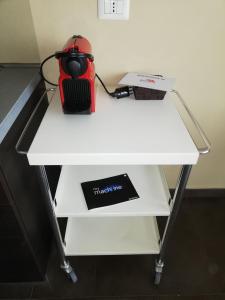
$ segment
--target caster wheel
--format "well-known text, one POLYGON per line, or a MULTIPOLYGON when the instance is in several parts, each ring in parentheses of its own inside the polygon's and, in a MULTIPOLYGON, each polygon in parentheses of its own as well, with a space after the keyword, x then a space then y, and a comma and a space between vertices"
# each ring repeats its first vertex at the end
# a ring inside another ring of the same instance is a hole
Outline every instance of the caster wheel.
POLYGON ((161 276, 162 274, 158 272, 156 272, 155 275, 154 284, 158 286, 159 285, 161 280, 161 276))
POLYGON ((71 283, 76 283, 78 279, 74 271, 71 271, 71 272, 67 274, 68 278, 73 282, 71 283))

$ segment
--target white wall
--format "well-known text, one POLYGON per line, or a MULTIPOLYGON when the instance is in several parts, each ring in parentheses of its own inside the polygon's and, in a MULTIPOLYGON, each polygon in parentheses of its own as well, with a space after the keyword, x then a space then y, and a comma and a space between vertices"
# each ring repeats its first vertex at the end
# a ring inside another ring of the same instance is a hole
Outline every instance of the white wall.
POLYGON ((33 62, 35 63, 40 61, 34 28, 31 13, 29 2, 28 0, 0 0, 0 63, 6 62, 13 63, 33 62))
MULTIPOLYGON (((68 38, 74 34, 80 34, 88 37, 92 44, 95 57, 97 71, 108 84, 116 84, 117 80, 127 71, 137 71, 163 74, 176 77, 177 81, 176 88, 182 93, 190 107, 204 128, 212 142, 212 151, 208 156, 201 158, 199 164, 194 168, 189 185, 194 188, 225 188, 225 60, 224 56, 225 50, 225 0, 131 0, 130 21, 102 21, 97 18, 97 0, 29 0, 41 59, 55 51, 61 49, 68 38)), ((58 66, 52 62, 46 66, 46 73, 51 80, 57 80, 58 74, 58 66)), ((169 176, 172 182, 175 173, 169 169, 169 176)))

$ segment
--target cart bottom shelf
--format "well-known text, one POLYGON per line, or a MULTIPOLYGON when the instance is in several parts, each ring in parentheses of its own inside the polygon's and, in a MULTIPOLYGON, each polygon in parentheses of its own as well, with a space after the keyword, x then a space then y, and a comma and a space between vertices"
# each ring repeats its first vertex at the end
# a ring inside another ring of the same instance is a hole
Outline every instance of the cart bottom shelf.
POLYGON ((66 255, 70 256, 77 255, 110 255, 133 254, 159 254, 159 237, 157 223, 155 217, 104 217, 98 218, 92 217, 94 218, 69 218, 68 220, 65 238, 65 245, 66 243, 65 251, 66 255))

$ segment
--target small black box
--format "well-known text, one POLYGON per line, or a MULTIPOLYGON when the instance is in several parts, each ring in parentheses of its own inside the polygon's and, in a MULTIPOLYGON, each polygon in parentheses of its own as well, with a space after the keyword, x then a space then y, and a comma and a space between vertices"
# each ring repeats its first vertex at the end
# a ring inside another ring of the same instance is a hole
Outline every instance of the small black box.
POLYGON ((146 88, 136 86, 133 88, 135 99, 138 100, 163 100, 165 96, 166 92, 167 91, 163 91, 154 89, 146 88))

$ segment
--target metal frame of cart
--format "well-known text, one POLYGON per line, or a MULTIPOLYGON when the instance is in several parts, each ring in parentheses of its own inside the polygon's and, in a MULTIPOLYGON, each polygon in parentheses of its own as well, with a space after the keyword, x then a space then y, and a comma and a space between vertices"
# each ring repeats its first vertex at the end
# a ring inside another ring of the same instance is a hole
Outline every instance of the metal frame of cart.
MULTIPOLYGON (((157 256, 155 267, 155 283, 157 286, 160 282, 163 269, 167 246, 170 236, 173 227, 177 216, 186 186, 188 181, 192 166, 192 164, 186 164, 182 166, 177 182, 173 198, 169 200, 170 214, 167 220, 163 235, 159 242, 159 253, 157 256)), ((44 165, 39 165, 38 168, 40 172, 42 180, 43 186, 45 189, 46 195, 48 200, 47 204, 49 215, 54 233, 55 238, 61 263, 61 267, 72 281, 73 282, 77 282, 77 277, 72 267, 69 262, 66 258, 65 249, 65 244, 61 235, 59 227, 55 210, 55 199, 53 199, 50 189, 48 179, 44 165)), ((178 97, 193 123, 199 134, 206 146, 202 148, 197 148, 199 154, 207 154, 210 150, 211 145, 207 137, 198 122, 193 115, 189 109, 181 96, 176 90, 171 91, 178 97)), ((16 148, 17 152, 27 155, 27 151, 21 149, 21 145, 23 140, 35 114, 38 108, 41 103, 45 98, 48 92, 54 92, 55 94, 55 89, 48 89, 43 95, 40 99, 28 122, 23 131, 17 143, 16 148)), ((125 164, 130 164, 127 160, 125 164)))

